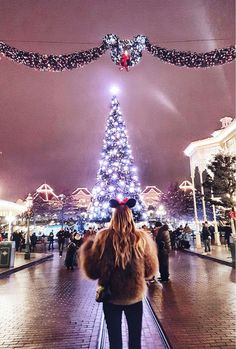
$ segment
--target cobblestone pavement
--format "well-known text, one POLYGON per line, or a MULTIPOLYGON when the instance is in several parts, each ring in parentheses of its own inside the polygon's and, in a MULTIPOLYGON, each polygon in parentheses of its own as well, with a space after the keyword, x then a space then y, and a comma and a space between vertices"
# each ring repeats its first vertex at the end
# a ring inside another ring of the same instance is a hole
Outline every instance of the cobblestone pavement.
MULTIPOLYGON (((63 264, 64 258, 59 258, 55 251, 53 260, 37 265, 14 274, 0 281, 0 349, 14 348, 43 349, 59 349, 96 348, 102 313, 102 306, 94 301, 96 283, 83 278, 78 269, 73 272, 66 270, 63 264)), ((171 282, 167 284, 156 283, 149 287, 148 296, 153 308, 159 319, 164 330, 174 349, 235 348, 235 312, 236 308, 235 281, 235 270, 228 266, 222 265, 212 261, 176 251, 172 252, 170 260, 171 282)), ((143 349, 164 348, 156 328, 146 306, 144 306, 144 315, 142 345, 143 349)), ((124 348, 127 348, 127 329, 124 322, 123 326, 124 340, 124 348)))
POLYGON ((31 253, 30 256, 30 260, 25 260, 24 257, 25 252, 16 252, 15 260, 14 265, 14 267, 17 267, 35 260, 38 258, 47 256, 49 254, 43 253, 31 253))
MULTIPOLYGON (((86 348, 95 349, 97 344, 102 314, 102 305, 95 302, 95 294, 96 282, 91 281, 82 277, 79 269, 73 271, 67 271, 63 264, 64 258, 59 259, 58 252, 55 252, 53 260, 35 266, 16 273, 0 281, 0 349, 12 348, 45 349, 69 349, 86 348)), ((155 342, 155 348, 159 349, 164 348, 158 332, 146 306, 144 311, 143 332, 143 348, 152 349, 155 342)), ((127 337, 126 330, 124 330, 124 342, 127 342, 127 337)))
POLYGON ((210 348, 219 349, 223 348, 232 349, 236 347, 235 329, 236 323, 236 306, 235 269, 209 260, 181 252, 172 252, 170 260, 170 266, 171 282, 163 284, 157 283, 149 287, 148 297, 162 327, 174 349, 186 349, 190 348, 201 349, 210 348))
POLYGON ((79 270, 73 272, 66 270, 63 264, 63 258, 59 259, 58 255, 55 255, 53 260, 24 270, 14 274, 7 278, 0 280, 0 308, 1 312, 0 321, 0 349, 8 349, 6 348, 55 349, 95 348, 96 346, 100 323, 102 309, 97 303, 93 301, 95 296, 95 283, 81 278, 79 270))
POLYGON ((30 258, 29 260, 25 260, 24 257, 24 253, 17 252, 15 256, 14 265, 13 267, 4 268, 0 268, 0 278, 5 277, 7 276, 5 275, 9 275, 16 272, 17 271, 27 268, 37 263, 39 263, 43 262, 48 259, 49 259, 54 256, 53 255, 52 253, 31 253, 30 258))
POLYGON ((232 257, 230 249, 224 244, 219 245, 221 246, 212 245, 211 248, 211 253, 206 254, 203 247, 203 245, 201 249, 197 249, 195 246, 195 243, 191 243, 190 251, 198 253, 204 255, 208 255, 206 256, 214 258, 230 263, 228 264, 232 263, 232 257))

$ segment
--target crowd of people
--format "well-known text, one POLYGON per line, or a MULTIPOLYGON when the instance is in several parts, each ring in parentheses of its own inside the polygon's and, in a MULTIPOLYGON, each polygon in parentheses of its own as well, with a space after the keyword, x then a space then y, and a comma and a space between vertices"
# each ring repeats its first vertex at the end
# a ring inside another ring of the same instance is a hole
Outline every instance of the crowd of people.
MULTIPOLYGON (((30 251, 33 252, 41 251, 42 252, 53 251, 55 247, 55 240, 57 241, 57 245, 60 257, 71 241, 75 244, 77 249, 89 236, 94 236, 99 229, 97 229, 90 227, 82 232, 66 227, 65 229, 61 228, 56 234, 53 230, 47 235, 43 234, 36 235, 34 231, 30 236, 30 251), (41 247, 37 249, 37 245, 41 247)), ((195 238, 194 232, 190 227, 188 223, 179 225, 176 229, 171 229, 165 225, 165 229, 168 230, 168 235, 171 243, 168 242, 168 249, 173 250, 190 249, 191 243, 195 238)), ((201 239, 205 253, 211 253, 211 245, 214 244, 214 234, 215 230, 213 225, 203 221, 201 232, 201 239)), ((159 241, 160 235, 157 239, 157 233, 162 225, 160 222, 156 222, 149 225, 143 224, 141 229, 149 234, 160 246, 158 246, 159 250, 162 249, 159 241)), ((12 240, 15 241, 15 247, 16 251, 23 252, 26 246, 26 233, 22 231, 15 231, 12 235, 12 240)), ((230 247, 232 231, 230 225, 230 224, 219 225, 220 236, 224 235, 221 241, 226 247, 230 247)), ((0 232, 0 242, 5 238, 4 234, 0 232)))
MULTIPOLYGON (((59 256, 62 257, 65 251, 65 264, 67 268, 73 270, 75 265, 78 263, 76 261, 77 257, 76 252, 84 241, 90 236, 93 236, 97 232, 90 226, 89 229, 84 231, 83 234, 74 229, 69 229, 67 226, 65 229, 61 228, 60 230, 54 233, 53 229, 48 235, 39 233, 37 236, 35 232, 30 234, 29 245, 30 252, 43 252, 52 251, 55 249, 59 251, 59 256), (73 259, 73 263, 71 262, 73 259), (73 255, 73 257, 70 256, 73 255)), ((11 237, 11 241, 15 241, 15 248, 16 252, 24 252, 26 248, 27 240, 27 233, 22 231, 14 231, 11 237)), ((0 242, 8 239, 8 235, 6 233, 0 232, 0 242)))
MULTIPOLYGON (((159 277, 154 277, 148 282, 153 283, 157 281, 162 282, 169 282, 169 254, 171 250, 185 249, 189 249, 195 237, 193 230, 190 227, 188 223, 179 225, 176 229, 170 229, 168 225, 157 221, 149 226, 145 224, 140 229, 148 235, 155 241, 158 250, 159 272, 159 277)), ((68 270, 74 270, 74 268, 77 264, 78 251, 81 245, 90 237, 95 237, 99 229, 95 229, 91 227, 82 232, 67 227, 64 229, 62 228, 54 234, 53 229, 48 235, 42 234, 37 236, 34 231, 30 236, 30 252, 42 252, 53 251, 55 248, 55 241, 57 241, 57 247, 60 257, 62 257, 65 251, 65 265, 68 270), (37 248, 37 243, 41 247, 37 248)), ((211 254, 211 246, 214 241, 214 233, 215 231, 213 225, 203 222, 201 232, 201 238, 205 254, 211 254)), ((19 231, 15 231, 12 235, 12 240, 15 241, 15 248, 17 252, 22 252, 26 247, 26 233, 19 231)), ((225 246, 230 247, 232 231, 230 225, 226 225, 220 226, 219 231, 224 233, 224 242, 225 246)), ((4 236, 1 232, 0 235, 0 242, 3 240, 4 236)))

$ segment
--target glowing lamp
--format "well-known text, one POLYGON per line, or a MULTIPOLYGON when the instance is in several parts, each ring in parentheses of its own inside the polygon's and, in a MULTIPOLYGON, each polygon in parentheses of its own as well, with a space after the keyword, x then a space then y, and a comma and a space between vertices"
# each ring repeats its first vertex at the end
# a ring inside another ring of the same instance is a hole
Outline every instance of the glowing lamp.
POLYGON ((10 216, 6 216, 5 218, 9 224, 12 224, 15 219, 15 216, 9 215, 10 216))
POLYGON ((110 92, 113 96, 114 96, 118 94, 119 94, 120 90, 118 86, 117 85, 113 85, 112 87, 111 85, 110 92))

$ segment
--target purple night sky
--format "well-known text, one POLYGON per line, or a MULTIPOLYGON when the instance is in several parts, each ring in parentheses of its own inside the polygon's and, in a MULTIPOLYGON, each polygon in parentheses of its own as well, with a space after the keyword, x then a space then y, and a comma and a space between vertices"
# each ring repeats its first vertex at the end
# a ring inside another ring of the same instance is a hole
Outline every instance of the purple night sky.
MULTIPOLYGON (((57 194, 67 190, 71 192, 79 186, 91 189, 95 182, 105 130, 106 120, 110 110, 111 95, 109 90, 112 85, 118 85, 121 91, 118 97, 128 130, 129 140, 142 187, 149 185, 157 185, 162 191, 173 181, 181 181, 189 178, 189 161, 182 152, 191 141, 207 137, 216 129, 221 127, 219 119, 225 116, 235 116, 235 63, 206 69, 193 69, 181 68, 166 64, 145 52, 140 63, 128 72, 122 71, 111 62, 109 50, 104 56, 84 68, 60 73, 40 72, 2 58, 0 62, 0 118, 1 122, 0 143, 0 199, 15 200, 26 196, 45 181, 52 186, 57 194)), ((98 46, 107 33, 117 34, 122 40, 141 34, 147 35, 151 42, 170 49, 201 52, 229 46, 235 43, 235 0, 135 0, 103 0, 99 1, 91 0, 84 1, 76 0, 0 0, 0 40, 19 49, 50 54, 70 53, 98 46)))

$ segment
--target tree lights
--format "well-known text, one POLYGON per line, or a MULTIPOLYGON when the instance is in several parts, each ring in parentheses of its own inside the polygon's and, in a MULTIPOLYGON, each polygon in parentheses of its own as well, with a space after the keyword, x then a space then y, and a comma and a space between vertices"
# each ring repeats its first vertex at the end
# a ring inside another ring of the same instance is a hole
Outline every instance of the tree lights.
POLYGON ((141 189, 137 174, 137 170, 134 165, 134 161, 127 136, 126 126, 122 116, 117 98, 112 96, 111 110, 108 117, 103 145, 102 156, 100 162, 100 167, 98 171, 96 183, 92 191, 93 196, 91 205, 89 209, 89 219, 92 221, 106 221, 110 219, 111 214, 111 210, 109 207, 109 200, 114 199, 135 198, 137 202, 134 211, 135 215, 140 215, 145 209, 140 197, 141 189))

